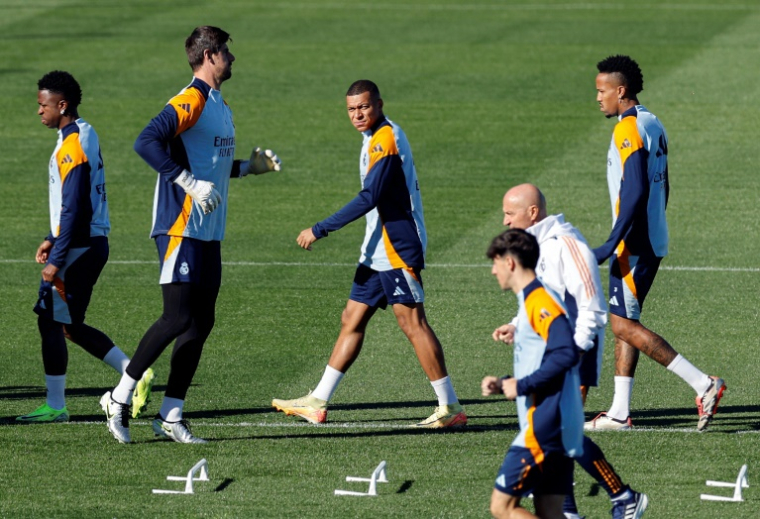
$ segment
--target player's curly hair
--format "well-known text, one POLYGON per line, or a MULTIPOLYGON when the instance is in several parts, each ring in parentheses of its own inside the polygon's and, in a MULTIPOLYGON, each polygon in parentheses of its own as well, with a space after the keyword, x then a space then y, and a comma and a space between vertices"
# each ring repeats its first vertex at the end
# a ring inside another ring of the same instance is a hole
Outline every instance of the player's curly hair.
POLYGON ((366 92, 370 92, 370 98, 374 101, 380 98, 380 92, 378 86, 373 82, 369 80, 363 79, 362 80, 358 80, 351 84, 351 85, 347 91, 345 96, 354 96, 362 94, 366 92))
POLYGON ((516 259, 523 268, 535 270, 538 261, 540 253, 539 245, 536 238, 531 234, 521 229, 509 229, 496 236, 492 241, 488 249, 486 254, 488 258, 493 260, 497 257, 502 257, 509 255, 516 259))
POLYGON ((80 85, 70 73, 63 71, 56 70, 45 74, 38 82, 38 90, 46 90, 50 92, 62 95, 64 99, 68 102, 68 107, 67 112, 76 113, 82 99, 82 91, 80 85))
POLYGON ((621 81, 627 88, 632 97, 635 98, 643 89, 643 75, 637 62, 628 56, 624 55, 614 55, 606 58, 597 64, 597 68, 600 73, 604 73, 617 74, 621 81))

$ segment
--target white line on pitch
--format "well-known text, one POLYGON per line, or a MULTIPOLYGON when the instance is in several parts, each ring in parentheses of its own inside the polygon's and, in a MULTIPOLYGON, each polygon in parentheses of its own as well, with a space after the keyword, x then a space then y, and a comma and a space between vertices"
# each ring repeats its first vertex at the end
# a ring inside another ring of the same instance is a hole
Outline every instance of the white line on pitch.
MULTIPOLYGON (((423 5, 411 3, 403 4, 326 3, 318 4, 310 4, 294 2, 278 2, 265 5, 271 8, 282 8, 310 10, 341 10, 352 9, 356 10, 435 11, 535 11, 620 10, 627 9, 627 5, 610 3, 606 4, 587 3, 579 4, 469 4, 465 3, 449 5, 443 4, 435 4, 423 5)), ((713 11, 757 10, 755 5, 726 5, 722 4, 702 5, 647 4, 645 5, 637 5, 637 9, 654 10, 713 11)), ((234 2, 226 5, 233 5, 238 2, 234 2)))
MULTIPOLYGON (((278 266, 291 267, 356 267, 357 263, 329 263, 294 262, 274 261, 264 262, 240 261, 229 261, 222 264, 226 266, 241 266, 264 267, 278 266)), ((733 267, 695 266, 675 266, 661 265, 659 269, 667 271, 700 272, 760 272, 760 267, 733 267)), ((490 268, 490 264, 483 263, 473 264, 441 263, 429 263, 426 268, 449 268, 453 269, 490 268)), ((117 265, 154 265, 157 261, 139 260, 109 260, 108 264, 117 265)), ((35 263, 31 260, 9 259, 0 259, 0 264, 8 264, 35 263)), ((606 269, 607 265, 602 265, 600 269, 606 269)))
MULTIPOLYGON (((316 425, 305 422, 260 422, 220 423, 205 423, 194 419, 193 427, 198 428, 212 427, 223 428, 312 428, 316 430, 325 429, 412 429, 413 422, 404 424, 394 423, 381 423, 334 422, 316 425)), ((596 431, 603 434, 622 435, 640 433, 664 433, 703 434, 694 427, 677 428, 636 427, 625 431, 596 431)), ((501 424, 488 424, 476 425, 465 426, 462 430, 477 430, 501 428, 501 424)), ((60 425, 90 425, 105 426, 105 421, 68 421, 60 425)), ((736 434, 760 434, 758 430, 735 431, 736 434)), ((149 422, 137 421, 132 420, 131 425, 149 425, 149 422)), ((513 429, 517 430, 517 424, 513 424, 513 429)))

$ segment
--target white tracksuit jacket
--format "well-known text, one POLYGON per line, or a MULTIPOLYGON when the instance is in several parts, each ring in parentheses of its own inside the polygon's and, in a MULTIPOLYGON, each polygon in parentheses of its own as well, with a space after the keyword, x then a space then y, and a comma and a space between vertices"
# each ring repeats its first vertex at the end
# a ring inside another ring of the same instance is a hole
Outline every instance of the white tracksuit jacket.
MULTIPOLYGON (((607 320, 607 308, 596 258, 582 234, 560 214, 549 216, 525 230, 537 238, 540 246, 540 256, 536 271, 538 277, 543 284, 561 297, 568 311, 568 315, 574 328, 574 339, 577 346, 586 352, 593 347, 594 338, 598 336, 599 346, 598 356, 600 361, 603 349, 604 331, 607 320)), ((516 317, 511 324, 516 324, 516 317)))

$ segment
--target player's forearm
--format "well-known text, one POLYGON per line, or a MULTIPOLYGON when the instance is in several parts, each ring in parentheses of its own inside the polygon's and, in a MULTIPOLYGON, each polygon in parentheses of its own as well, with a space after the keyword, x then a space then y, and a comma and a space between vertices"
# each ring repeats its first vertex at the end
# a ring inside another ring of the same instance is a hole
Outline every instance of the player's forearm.
POLYGON ((329 232, 336 231, 363 216, 376 207, 376 201, 369 190, 366 189, 361 191, 358 195, 342 208, 332 215, 316 224, 312 227, 312 231, 317 238, 321 238, 327 236, 329 232))
POLYGON ((163 177, 168 181, 173 181, 186 169, 174 160, 169 151, 169 144, 176 131, 176 117, 172 118, 171 114, 165 109, 145 127, 136 140, 134 147, 135 152, 147 163, 163 177))

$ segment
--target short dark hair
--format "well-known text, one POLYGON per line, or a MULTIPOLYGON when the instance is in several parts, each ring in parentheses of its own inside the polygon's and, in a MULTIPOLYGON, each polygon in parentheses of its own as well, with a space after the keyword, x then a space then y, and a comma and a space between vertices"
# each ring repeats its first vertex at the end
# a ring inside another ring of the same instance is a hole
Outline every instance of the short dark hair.
POLYGON ((616 74, 627 88, 632 97, 635 98, 643 89, 643 75, 638 63, 628 56, 624 55, 614 55, 606 58, 597 64, 598 71, 601 73, 616 74))
POLYGON ((491 243, 486 254, 488 258, 493 260, 497 257, 512 256, 523 268, 535 270, 540 253, 539 245, 535 237, 531 234, 521 229, 509 229, 494 238, 491 243))
POLYGON ((351 84, 351 85, 346 93, 346 96, 354 96, 362 94, 366 92, 370 92, 370 96, 372 100, 380 99, 380 92, 378 86, 373 82, 369 80, 363 79, 362 80, 358 80, 351 84))
POLYGON ((81 87, 74 77, 68 72, 56 70, 45 74, 38 82, 38 90, 46 90, 50 92, 62 95, 64 99, 68 102, 68 108, 72 113, 76 113, 78 107, 81 103, 82 95, 81 87))
POLYGON ((203 63, 204 51, 208 50, 213 54, 219 53, 223 45, 229 41, 232 41, 229 34, 220 28, 211 26, 200 26, 195 28, 189 37, 185 40, 185 49, 189 63, 193 71, 197 70, 203 63))

